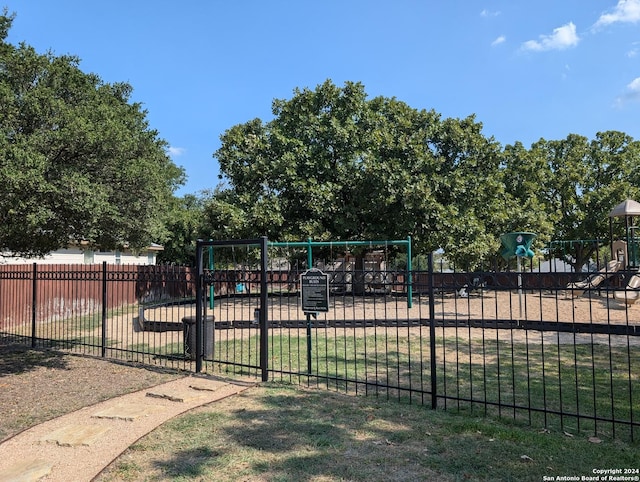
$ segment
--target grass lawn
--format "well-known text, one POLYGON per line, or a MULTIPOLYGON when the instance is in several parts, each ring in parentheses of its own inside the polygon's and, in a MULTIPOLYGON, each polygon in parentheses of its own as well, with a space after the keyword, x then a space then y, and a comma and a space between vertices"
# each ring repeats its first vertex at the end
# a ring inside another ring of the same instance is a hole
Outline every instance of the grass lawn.
MULTIPOLYGON (((637 421, 640 416, 640 389, 636 388, 640 378, 640 346, 609 346, 601 344, 531 344, 492 339, 475 339, 463 340, 439 337, 436 341, 436 380, 439 406, 449 410, 464 411, 473 415, 502 415, 506 418, 514 418, 534 426, 559 427, 562 431, 630 440, 632 436, 628 421, 637 421)), ((349 393, 363 393, 410 403, 431 405, 430 349, 429 340, 411 333, 398 337, 357 334, 353 336, 317 334, 313 336, 311 364, 307 355, 307 340, 298 331, 269 337, 269 354, 272 379, 349 393), (311 376, 305 376, 309 367, 311 376)), ((251 366, 258 366, 258 337, 218 339, 214 352, 219 359, 251 366)), ((640 437, 636 426, 633 438, 640 437)))
MULTIPOLYGON (((316 330, 310 338, 312 358, 308 359, 305 330, 272 330, 268 339, 271 382, 173 420, 135 444, 97 480, 108 481, 388 481, 459 480, 584 480, 602 469, 631 469, 630 477, 640 476, 640 435, 637 424, 640 413, 640 345, 627 339, 627 344, 569 343, 553 342, 535 343, 516 337, 517 332, 487 331, 488 337, 451 336, 451 332, 439 332, 432 347, 427 336, 415 329, 382 329, 316 330), (435 347, 439 407, 447 410, 430 411, 430 355, 435 347), (632 443, 629 421, 635 422, 632 443)), ((229 376, 248 370, 254 373, 259 361, 259 341, 254 330, 216 331, 215 355, 220 364, 209 364, 205 370, 221 365, 229 376)), ((168 337, 156 345, 140 343, 136 348, 157 357, 184 357, 184 344, 168 337)), ((95 329, 95 319, 81 318, 76 321, 84 335, 95 329)))
POLYGON ((166 424, 134 445, 96 480, 103 481, 150 481, 161 480, 184 481, 427 481, 432 480, 543 481, 544 477, 573 476, 592 476, 594 469, 619 468, 640 469, 640 444, 577 435, 495 419, 431 410, 423 406, 401 404, 381 398, 353 396, 277 383, 268 383, 178 418, 166 424))

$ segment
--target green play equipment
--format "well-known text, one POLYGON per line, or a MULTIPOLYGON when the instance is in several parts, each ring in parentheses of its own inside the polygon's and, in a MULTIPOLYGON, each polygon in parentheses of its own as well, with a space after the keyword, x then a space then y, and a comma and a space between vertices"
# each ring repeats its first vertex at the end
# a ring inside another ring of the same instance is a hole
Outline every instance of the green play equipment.
POLYGON ((531 245, 536 237, 536 233, 524 232, 512 232, 501 235, 500 238, 503 248, 501 254, 504 259, 508 260, 514 257, 522 258, 526 257, 530 259, 534 257, 534 253, 531 247, 531 245))
POLYGON ((503 248, 501 254, 506 261, 516 256, 517 260, 517 277, 519 300, 519 311, 520 315, 517 321, 519 322, 522 318, 523 308, 523 300, 521 266, 521 259, 525 257, 531 259, 535 256, 531 246, 537 234, 527 232, 512 232, 501 235, 500 238, 503 248))
POLYGON ((313 241, 309 237, 307 241, 297 242, 268 242, 269 246, 286 247, 307 247, 307 266, 311 268, 313 261, 313 247, 338 247, 343 246, 346 248, 353 246, 363 246, 371 248, 378 246, 387 246, 400 245, 405 247, 407 251, 407 305, 410 309, 413 303, 412 258, 412 243, 411 238, 409 235, 407 239, 401 240, 355 241, 313 241))

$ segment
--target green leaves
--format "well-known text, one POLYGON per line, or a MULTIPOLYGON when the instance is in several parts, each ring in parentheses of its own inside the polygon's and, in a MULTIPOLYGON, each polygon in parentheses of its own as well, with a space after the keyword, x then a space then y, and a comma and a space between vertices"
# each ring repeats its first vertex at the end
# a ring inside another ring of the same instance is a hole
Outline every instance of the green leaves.
POLYGON ((252 237, 267 234, 272 239, 300 240, 309 237, 320 240, 401 239, 411 234, 416 251, 445 250, 448 259, 459 266, 471 269, 499 254, 499 235, 514 231, 529 231, 537 233, 537 244, 554 239, 580 239, 606 236, 609 210, 623 200, 640 195, 639 144, 618 131, 599 133, 593 141, 572 134, 559 141, 538 140, 529 150, 520 143, 504 147, 482 134, 482 125, 472 116, 463 119, 443 118, 434 111, 417 110, 394 98, 377 97, 369 100, 361 83, 347 82, 340 88, 328 80, 314 89, 295 90, 292 99, 273 101, 274 119, 266 124, 258 119, 230 128, 222 137, 222 147, 215 153, 228 186, 211 198, 209 231, 218 235, 252 237), (225 224, 225 216, 234 221, 225 224))
MULTIPOLYGON (((161 240, 165 234, 161 206, 171 199, 173 191, 183 181, 183 171, 171 162, 164 150, 166 145, 148 125, 145 112, 136 104, 129 103, 131 88, 128 84, 105 84, 95 75, 81 72, 77 58, 69 56, 40 55, 27 45, 13 46, 3 42, 0 53, 0 172, 7 188, 0 192, 0 249, 23 255, 41 255, 79 240, 104 249, 115 249, 127 245, 135 249, 161 240)), ((12 23, 6 16, 1 18, 3 26, 12 23)))
MULTIPOLYGON (((248 238, 267 233, 273 239, 397 239, 412 235, 419 248, 434 249, 451 246, 462 237, 468 238, 477 252, 485 253, 495 249, 495 241, 481 235, 495 223, 492 218, 494 212, 486 209, 492 195, 504 191, 497 177, 499 162, 499 145, 481 136, 481 126, 472 118, 442 120, 434 111, 418 111, 397 100, 380 97, 368 100, 362 84, 348 82, 341 88, 328 81, 313 89, 296 90, 292 99, 273 101, 274 120, 266 124, 256 120, 232 127, 222 137, 222 147, 215 153, 229 186, 212 201, 212 206, 224 201, 241 210, 248 238), (452 226, 463 226, 460 234, 452 237, 452 226), (464 212, 464 226, 457 219, 464 212)), ((211 232, 217 232, 222 223, 219 211, 211 219, 211 232)))

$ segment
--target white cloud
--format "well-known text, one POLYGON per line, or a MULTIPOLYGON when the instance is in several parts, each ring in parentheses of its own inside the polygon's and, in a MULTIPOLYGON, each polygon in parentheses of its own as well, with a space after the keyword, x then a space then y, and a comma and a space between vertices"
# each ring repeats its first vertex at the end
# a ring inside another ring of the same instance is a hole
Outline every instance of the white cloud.
POLYGON ((622 22, 636 23, 636 22, 640 21, 640 0, 619 0, 618 3, 612 12, 602 14, 594 25, 594 28, 605 26, 615 23, 622 22))
POLYGON ((636 77, 632 82, 627 85, 627 87, 631 92, 636 94, 640 94, 640 77, 636 77))
POLYGON ((501 35, 495 39, 491 44, 492 46, 496 46, 505 42, 506 41, 506 37, 503 35, 501 35))
POLYGON ((173 157, 177 157, 182 155, 186 152, 185 148, 169 146, 167 149, 168 154, 173 157))
POLYGON ((552 35, 540 35, 540 40, 529 40, 522 45, 522 48, 526 50, 537 51, 560 50, 576 46, 580 39, 577 34, 575 25, 570 21, 568 24, 554 29, 552 35))
POLYGON ((636 101, 640 101, 640 77, 637 77, 629 83, 626 87, 626 92, 620 96, 616 99, 615 104, 617 107, 621 107, 625 104, 629 102, 636 101))
POLYGON ((500 15, 501 12, 499 11, 490 11, 484 8, 480 14, 483 17, 495 17, 499 15, 500 15))

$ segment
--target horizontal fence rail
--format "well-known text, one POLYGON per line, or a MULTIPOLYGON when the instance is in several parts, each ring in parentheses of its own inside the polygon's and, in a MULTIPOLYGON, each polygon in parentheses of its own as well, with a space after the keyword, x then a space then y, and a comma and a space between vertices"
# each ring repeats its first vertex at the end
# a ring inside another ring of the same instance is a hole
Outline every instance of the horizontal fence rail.
POLYGON ((86 265, 0 265, 0 330, 3 340, 173 368, 262 377, 267 371, 269 378, 363 395, 372 395, 449 410, 509 418, 538 427, 635 440, 640 424, 640 304, 628 282, 636 273, 619 271, 594 283, 594 274, 541 272, 530 267, 523 272, 438 272, 433 269, 394 270, 384 256, 370 257, 357 266, 346 257, 313 262, 328 278, 329 309, 325 312, 304 313, 301 306, 300 277, 306 271, 305 256, 270 246, 267 269, 260 265, 259 248, 251 245, 240 247, 216 247, 202 273, 185 267, 86 265), (202 310, 200 339, 197 335, 198 296, 202 310))

